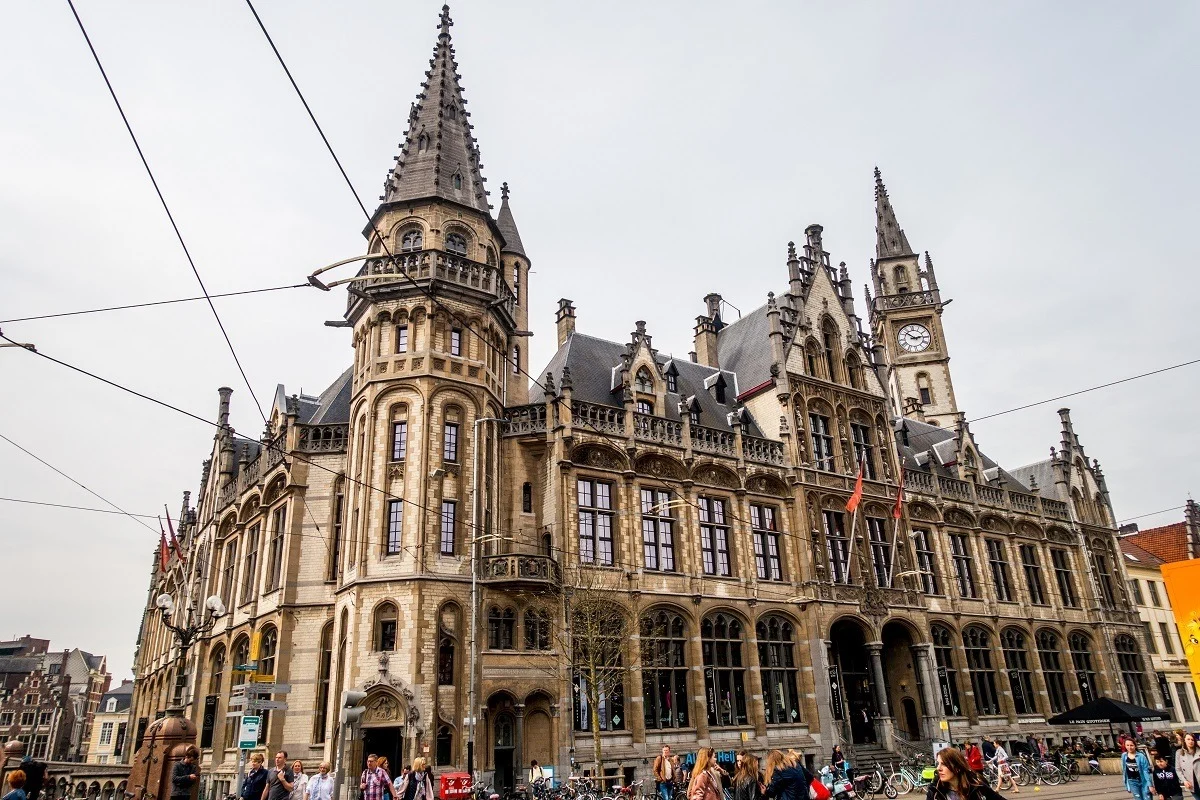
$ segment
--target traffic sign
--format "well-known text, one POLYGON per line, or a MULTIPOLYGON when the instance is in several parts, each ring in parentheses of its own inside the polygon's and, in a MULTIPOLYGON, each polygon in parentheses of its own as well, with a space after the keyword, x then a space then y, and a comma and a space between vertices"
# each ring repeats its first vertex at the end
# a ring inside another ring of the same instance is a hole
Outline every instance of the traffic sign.
POLYGON ((259 729, 261 721, 261 717, 257 716, 246 715, 241 717, 238 740, 239 742, 238 749, 250 749, 257 746, 259 737, 259 729))
POLYGON ((253 694, 281 694, 289 692, 291 688, 290 684, 283 683, 264 682, 246 685, 246 691, 253 694))

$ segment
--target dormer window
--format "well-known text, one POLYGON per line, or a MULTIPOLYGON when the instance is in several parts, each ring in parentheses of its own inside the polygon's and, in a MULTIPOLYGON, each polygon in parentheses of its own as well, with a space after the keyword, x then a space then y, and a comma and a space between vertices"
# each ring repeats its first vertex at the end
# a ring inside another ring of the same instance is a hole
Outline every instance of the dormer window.
POLYGON ((691 410, 689 413, 689 420, 692 425, 700 425, 699 412, 696 410, 691 410))
POLYGON ((672 366, 672 368, 666 372, 667 392, 678 392, 677 374, 672 366))
POLYGON ((636 409, 637 413, 647 415, 653 415, 654 411, 653 403, 645 400, 638 400, 636 404, 636 409))
POLYGON ((414 229, 405 232, 402 237, 401 242, 401 252, 412 252, 421 250, 423 246, 423 232, 419 229, 414 229))
POLYGON ((445 243, 445 247, 448 252, 456 255, 465 256, 467 253, 467 244, 466 239, 461 233, 451 233, 446 236, 445 243))
POLYGON ((716 401, 721 404, 726 404, 726 383, 722 375, 719 375, 713 386, 716 401))
POLYGON ((640 392, 652 393, 654 390, 653 381, 649 371, 646 367, 640 367, 635 376, 635 389, 640 392))

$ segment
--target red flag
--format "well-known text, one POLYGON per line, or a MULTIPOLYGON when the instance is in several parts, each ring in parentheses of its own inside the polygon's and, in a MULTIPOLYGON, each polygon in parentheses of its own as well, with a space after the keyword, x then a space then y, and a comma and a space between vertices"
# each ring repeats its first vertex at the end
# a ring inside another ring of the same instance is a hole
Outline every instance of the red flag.
POLYGON ((863 497, 863 468, 861 462, 857 474, 854 492, 846 503, 846 510, 852 513, 855 512, 863 497))
POLYGON ((165 533, 162 533, 160 539, 160 567, 163 572, 167 572, 167 546, 168 548, 165 533))
POLYGON ((170 543, 175 554, 179 557, 181 561, 184 560, 184 556, 174 530, 172 521, 170 517, 169 511, 164 504, 164 510, 166 513, 168 529, 170 532, 170 543))
POLYGON ((895 503, 892 514, 893 518, 899 520, 902 514, 905 472, 902 468, 900 477, 900 481, 895 503))

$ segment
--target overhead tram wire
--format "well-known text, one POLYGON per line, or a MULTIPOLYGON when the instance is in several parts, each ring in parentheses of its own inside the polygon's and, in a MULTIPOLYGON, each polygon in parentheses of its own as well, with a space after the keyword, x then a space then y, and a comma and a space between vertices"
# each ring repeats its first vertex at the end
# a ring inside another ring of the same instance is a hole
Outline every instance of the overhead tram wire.
POLYGON ((0 497, 0 501, 7 502, 82 511, 111 514, 122 514, 134 518, 157 519, 157 515, 136 514, 129 512, 114 510, 55 503, 18 498, 4 497, 0 497))
POLYGON ((92 314, 189 302, 201 300, 222 298, 277 291, 298 288, 313 288, 310 283, 303 283, 213 294, 190 297, 96 308, 75 311, 54 313, 6 319, 0 319, 0 324, 25 322, 92 314))

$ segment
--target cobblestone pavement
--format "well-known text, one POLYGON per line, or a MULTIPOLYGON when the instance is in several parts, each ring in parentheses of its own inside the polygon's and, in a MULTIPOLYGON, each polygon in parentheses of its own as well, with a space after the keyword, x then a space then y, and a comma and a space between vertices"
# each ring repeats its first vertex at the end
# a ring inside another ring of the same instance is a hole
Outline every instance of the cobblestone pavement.
MULTIPOLYGON (((1010 789, 1001 793, 1008 800, 1093 800, 1131 800, 1131 795, 1124 790, 1121 776, 1083 776, 1077 781, 1057 786, 1024 786, 1015 795, 1010 789)), ((923 800, 925 795, 923 791, 901 795, 901 799, 914 800, 923 800)))

